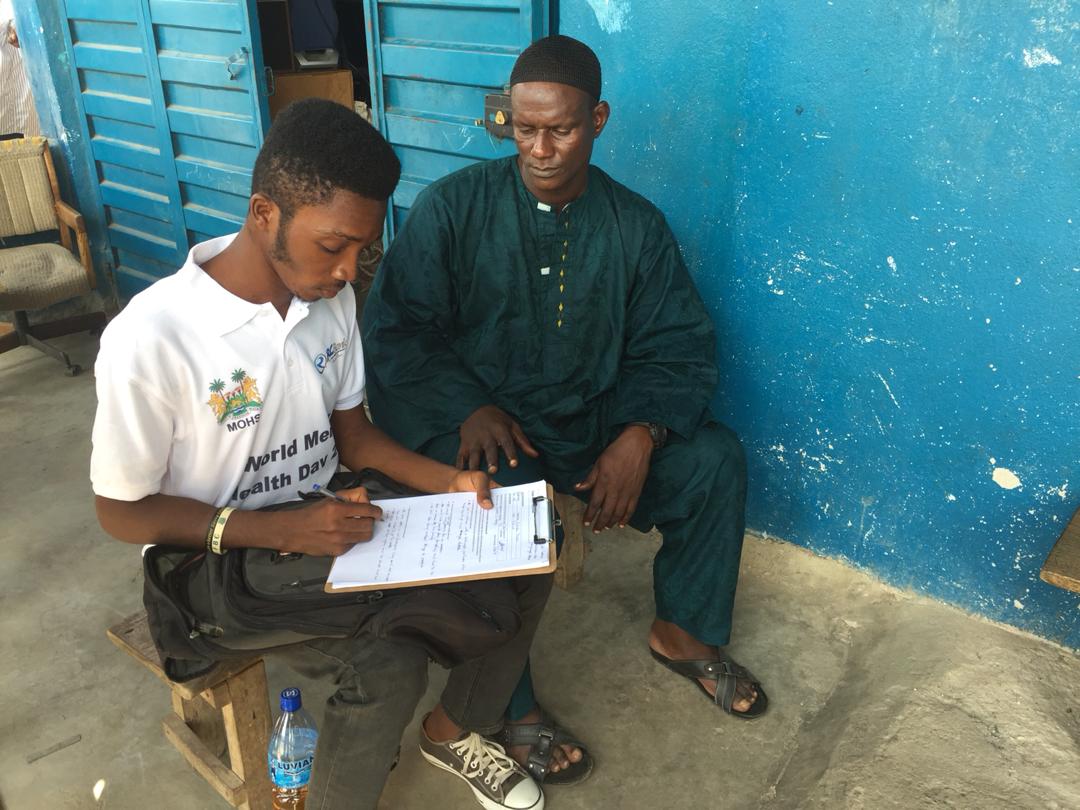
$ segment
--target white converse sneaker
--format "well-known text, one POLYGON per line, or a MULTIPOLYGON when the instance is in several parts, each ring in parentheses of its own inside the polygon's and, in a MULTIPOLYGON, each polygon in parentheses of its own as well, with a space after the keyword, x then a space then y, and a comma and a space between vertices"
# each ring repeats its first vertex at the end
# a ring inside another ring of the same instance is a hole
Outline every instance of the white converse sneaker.
POLYGON ((544 797, 540 788, 518 763, 509 757, 502 746, 492 742, 475 733, 470 733, 460 739, 443 743, 432 742, 421 725, 420 734, 420 750, 425 759, 432 764, 461 778, 470 786, 479 804, 487 810, 544 810, 544 797))

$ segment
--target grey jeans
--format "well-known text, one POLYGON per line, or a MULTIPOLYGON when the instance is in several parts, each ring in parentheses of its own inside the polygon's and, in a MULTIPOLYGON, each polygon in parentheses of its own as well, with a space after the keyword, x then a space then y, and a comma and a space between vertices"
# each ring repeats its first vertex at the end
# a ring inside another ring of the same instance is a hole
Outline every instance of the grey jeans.
MULTIPOLYGON (((272 654, 306 677, 332 682, 338 690, 328 699, 317 747, 306 806, 310 810, 374 810, 403 733, 427 687, 428 657, 421 648, 380 640, 366 634, 354 639, 316 639, 275 650, 272 654)), ((522 624, 517 636, 488 655, 452 669, 440 701, 450 719, 468 731, 489 734, 501 729, 507 704, 528 659, 531 644, 552 586, 553 574, 516 577, 510 580, 517 592, 522 624)))

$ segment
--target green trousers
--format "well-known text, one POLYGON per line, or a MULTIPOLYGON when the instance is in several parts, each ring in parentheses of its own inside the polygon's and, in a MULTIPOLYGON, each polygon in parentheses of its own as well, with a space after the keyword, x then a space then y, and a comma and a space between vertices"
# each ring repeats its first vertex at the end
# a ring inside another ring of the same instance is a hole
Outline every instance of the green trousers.
MULTIPOLYGON (((736 434, 722 424, 708 423, 688 440, 672 434, 666 446, 653 454, 648 475, 631 526, 644 532, 656 525, 664 538, 653 562, 653 586, 657 618, 674 624, 704 643, 724 647, 729 641, 745 524, 746 471, 744 451, 736 434)), ((504 486, 544 479, 561 492, 574 493, 573 485, 585 479, 589 468, 568 469, 538 441, 530 438, 542 455, 534 460, 519 452, 519 467, 511 468, 503 456, 494 479, 504 486)), ((422 454, 453 465, 460 442, 457 432, 434 439, 421 449, 422 454)), ((511 721, 530 710, 534 702, 527 670, 509 711, 511 721)), ((595 459, 605 448, 598 445, 584 456, 595 459)))

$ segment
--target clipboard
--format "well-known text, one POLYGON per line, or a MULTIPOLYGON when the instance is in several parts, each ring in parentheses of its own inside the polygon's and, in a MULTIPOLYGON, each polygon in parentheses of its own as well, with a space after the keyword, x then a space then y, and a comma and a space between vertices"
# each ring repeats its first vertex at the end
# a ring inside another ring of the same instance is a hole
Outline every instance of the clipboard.
POLYGON ((561 521, 556 517, 554 506, 554 492, 551 484, 545 482, 546 496, 533 496, 532 501, 533 523, 533 543, 546 543, 548 561, 546 565, 486 572, 470 573, 453 576, 441 577, 386 583, 380 582, 360 585, 336 586, 327 581, 324 587, 324 592, 333 594, 357 592, 394 590, 401 588, 518 576, 537 575, 553 573, 557 566, 557 555, 555 537, 557 527, 561 525, 561 521))

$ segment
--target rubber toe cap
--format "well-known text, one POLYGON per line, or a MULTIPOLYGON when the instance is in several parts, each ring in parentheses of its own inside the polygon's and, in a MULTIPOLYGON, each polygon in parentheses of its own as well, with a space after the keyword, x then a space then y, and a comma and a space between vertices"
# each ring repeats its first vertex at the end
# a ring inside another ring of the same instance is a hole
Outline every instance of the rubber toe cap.
POLYGON ((544 797, 541 789, 530 777, 518 783, 505 797, 505 806, 514 810, 544 810, 544 797))

